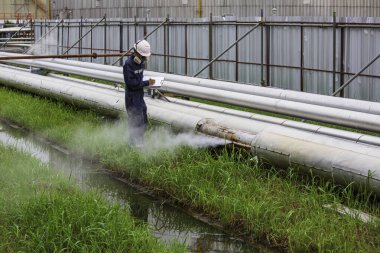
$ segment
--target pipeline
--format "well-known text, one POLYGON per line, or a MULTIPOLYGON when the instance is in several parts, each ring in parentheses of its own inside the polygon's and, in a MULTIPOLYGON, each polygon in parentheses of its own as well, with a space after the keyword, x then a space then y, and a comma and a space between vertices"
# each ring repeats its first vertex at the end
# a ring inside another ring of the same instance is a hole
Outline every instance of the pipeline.
MULTIPOLYGON (((191 114, 194 111, 190 108, 198 108, 209 111, 209 113, 216 112, 222 115, 229 115, 254 120, 261 122, 274 124, 302 130, 309 132, 316 133, 352 141, 360 143, 378 146, 380 147, 380 138, 375 136, 358 133, 310 124, 296 121, 273 117, 264 115, 241 111, 226 108, 218 106, 211 105, 175 98, 170 98, 170 102, 173 104, 182 105, 190 111, 185 113, 191 114)), ((63 80, 67 80, 73 82, 79 82, 87 85, 99 87, 110 90, 117 90, 124 93, 124 89, 117 87, 113 87, 108 85, 104 85, 93 82, 77 79, 51 73, 47 75, 63 80)), ((261 125, 256 122, 256 126, 261 125)), ((167 105, 159 105, 161 106, 168 106, 167 105)), ((148 101, 147 104, 152 103, 148 101)))
MULTIPOLYGON (((380 132, 380 115, 336 108, 325 107, 320 105, 308 104, 280 99, 245 94, 223 90, 219 90, 191 85, 187 85, 165 81, 162 87, 163 91, 171 92, 184 95, 225 103, 256 109, 298 117, 328 123, 375 132, 380 132)), ((57 63, 66 62, 62 60, 46 61, 15 60, 14 63, 34 66, 48 69, 56 71, 87 76, 117 82, 123 82, 123 74, 109 71, 118 67, 99 65, 93 69, 89 69, 88 66, 98 65, 89 63, 69 61, 73 66, 59 64, 57 63), (97 69, 101 66, 105 71, 97 69)), ((367 104, 368 111, 375 112, 380 104, 363 101, 359 101, 360 105, 367 104)))
MULTIPOLYGON (((330 129, 332 128, 324 128, 294 121, 287 121, 273 117, 263 116, 255 116, 255 118, 273 123, 282 124, 293 127, 314 132, 318 132, 333 136, 350 139, 354 141, 377 145, 380 143, 379 138, 345 131, 330 129)), ((96 70, 74 66, 57 64, 55 59, 53 62, 38 61, 18 60, 17 63, 29 65, 30 64, 37 67, 46 68, 57 71, 102 79, 117 82, 122 82, 124 77, 120 74, 96 70)), ((361 113, 354 112, 338 111, 336 114, 341 118, 346 119, 346 122, 351 126, 358 121, 366 129, 372 125, 365 126, 360 118, 356 117, 356 121, 354 121, 355 118, 351 116, 352 114, 356 115, 361 113)), ((368 122, 378 125, 379 127, 380 121, 372 120, 372 117, 379 117, 376 115, 363 115, 369 118, 368 122)), ((224 91, 216 91, 209 89, 209 93, 215 100, 220 99, 213 93, 219 93, 224 91)), ((196 92, 197 86, 192 89, 187 89, 192 86, 186 85, 181 85, 194 94, 196 92)), ((255 101, 251 101, 251 97, 247 98, 249 103, 257 103, 257 101, 266 101, 265 99, 259 97, 259 99, 255 101)), ((240 96, 248 96, 250 95, 238 94, 237 99, 232 103, 239 102, 240 96)), ((318 108, 322 111, 315 113, 322 113, 330 108, 318 108)), ((234 111, 234 113, 241 115, 244 112, 234 111)), ((301 110, 296 106, 292 106, 296 111, 301 110)), ((266 105, 276 107, 277 102, 275 102, 271 105, 266 105)), ((179 85, 174 85, 174 89, 178 89, 179 85)), ((223 100, 227 102, 231 99, 225 96, 227 100, 223 100)), ((107 69, 111 66, 103 66, 107 69)), ((305 106, 301 103, 301 109, 305 106)), ((84 63, 78 62, 81 66, 84 63)), ((288 102, 279 100, 279 102, 288 102)), ((61 59, 57 62, 63 61, 61 59)))
MULTIPOLYGON (((241 93, 279 99, 284 100, 317 105, 347 110, 380 115, 380 103, 344 98, 309 93, 283 89, 242 84, 216 80, 212 80, 164 73, 149 71, 145 71, 145 75, 152 76, 160 76, 164 77, 166 81, 187 84, 204 87, 241 93)), ((50 62, 53 62, 67 65, 93 69, 110 72, 118 73, 122 73, 122 68, 120 67, 92 63, 57 59, 50 62)))
POLYGON ((126 56, 129 54, 123 53, 117 53, 99 54, 95 52, 94 52, 90 54, 81 54, 61 55, 37 55, 39 56, 33 55, 20 55, 0 56, 0 61, 19 60, 24 60, 45 59, 57 59, 76 58, 85 58, 87 57, 97 59, 95 58, 102 57, 107 57, 122 56, 126 56))
MULTIPOLYGON (((276 88, 264 87, 228 82, 224 81, 204 79, 164 73, 159 72, 145 71, 145 75, 154 76, 163 76, 168 81, 193 85, 198 86, 248 94, 279 99, 317 105, 354 111, 380 115, 380 103, 359 100, 335 97, 296 91, 276 88)), ((67 65, 116 73, 122 73, 122 67, 111 66, 93 63, 67 60, 54 59, 46 61, 67 65)), ((9 56, 22 56, 22 54, 0 53, 0 55, 9 56)))
MULTIPOLYGON (((337 183, 345 185, 352 183, 358 187, 364 186, 380 196, 380 147, 367 145, 292 128, 240 117, 174 103, 170 103, 160 100, 147 98, 148 112, 151 119, 162 122, 181 129, 201 132, 206 134, 225 138, 242 144, 251 146, 252 152, 261 159, 269 162, 273 165, 283 168, 296 167, 305 172, 313 171, 315 175, 331 178, 337 183)), ((14 69, 0 67, 0 82, 8 86, 51 97, 60 99, 83 106, 99 110, 105 114, 114 116, 124 112, 124 94, 118 91, 55 78, 37 75, 14 69)))

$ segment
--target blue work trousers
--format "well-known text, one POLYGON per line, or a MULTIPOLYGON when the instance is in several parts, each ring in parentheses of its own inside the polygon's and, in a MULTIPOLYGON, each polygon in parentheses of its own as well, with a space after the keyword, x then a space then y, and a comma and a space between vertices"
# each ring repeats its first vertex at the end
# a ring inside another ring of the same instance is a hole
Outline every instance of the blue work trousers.
POLYGON ((128 119, 129 141, 131 145, 139 146, 143 145, 144 140, 144 136, 147 125, 148 120, 147 115, 147 108, 144 99, 143 100, 144 95, 143 91, 126 91, 125 98, 126 107, 128 119))

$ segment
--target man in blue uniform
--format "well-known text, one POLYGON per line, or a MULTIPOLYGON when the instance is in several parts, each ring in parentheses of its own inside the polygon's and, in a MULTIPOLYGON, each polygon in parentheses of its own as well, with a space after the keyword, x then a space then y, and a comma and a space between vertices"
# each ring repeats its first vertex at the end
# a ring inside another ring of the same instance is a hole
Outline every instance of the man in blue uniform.
POLYGON ((143 72, 145 68, 145 64, 144 63, 151 54, 150 45, 146 40, 140 40, 134 46, 134 53, 126 61, 123 67, 124 80, 126 85, 125 94, 125 102, 128 118, 129 138, 130 144, 137 146, 142 146, 143 144, 145 131, 147 124, 147 108, 144 99, 144 87, 155 84, 155 80, 151 80, 143 81, 143 72))

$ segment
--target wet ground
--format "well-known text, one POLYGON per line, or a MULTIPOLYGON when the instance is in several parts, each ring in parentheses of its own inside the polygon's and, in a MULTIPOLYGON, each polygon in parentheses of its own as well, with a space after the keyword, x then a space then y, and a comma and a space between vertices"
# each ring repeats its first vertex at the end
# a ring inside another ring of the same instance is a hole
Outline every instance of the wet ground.
POLYGON ((176 240, 187 245, 189 252, 270 252, 262 247, 255 247, 246 244, 241 240, 234 238, 180 210, 171 206, 166 205, 133 188, 121 178, 116 178, 105 170, 100 165, 92 163, 80 157, 73 155, 68 151, 56 145, 35 136, 13 125, 10 125, 0 121, 0 144, 14 147, 35 157, 52 168, 60 170, 71 180, 75 179, 83 190, 94 188, 110 201, 118 203, 129 208, 135 218, 148 224, 154 235, 164 241, 168 242, 176 240))

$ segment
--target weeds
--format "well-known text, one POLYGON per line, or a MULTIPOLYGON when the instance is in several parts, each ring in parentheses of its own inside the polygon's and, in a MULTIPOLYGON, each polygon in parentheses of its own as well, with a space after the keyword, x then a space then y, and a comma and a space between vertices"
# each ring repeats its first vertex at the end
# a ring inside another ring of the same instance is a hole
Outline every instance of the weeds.
POLYGON ((0 195, 0 252, 59 252, 63 251, 74 252, 185 252, 182 247, 175 245, 168 248, 154 238, 146 226, 137 226, 128 211, 117 205, 109 205, 94 192, 84 193, 63 179, 61 175, 57 175, 36 160, 26 155, 11 149, 6 149, 0 145, 0 167, 1 175, 0 186, 1 190, 0 195))
MULTIPOLYGON (((50 139, 57 140, 72 148, 100 158, 102 163, 112 170, 122 173, 132 180, 150 187, 160 193, 164 193, 173 200, 203 213, 217 220, 232 231, 256 241, 266 242, 270 246, 293 251, 372 252, 380 251, 380 224, 365 224, 348 216, 343 216, 324 208, 323 205, 344 203, 352 208, 366 210, 374 216, 380 216, 380 208, 377 202, 370 202, 367 195, 362 196, 354 194, 352 187, 342 190, 324 181, 296 176, 294 171, 282 171, 271 168, 267 169, 255 159, 242 151, 230 152, 223 150, 218 156, 205 149, 194 149, 187 147, 180 147, 175 149, 137 150, 128 147, 125 138, 127 134, 124 122, 119 123, 105 122, 90 111, 79 111, 61 104, 37 98, 0 88, 0 114, 9 119, 18 122, 44 134, 50 139), (19 103, 32 105, 14 110, 19 103), (53 122, 44 115, 54 115, 53 122), (68 117, 71 121, 70 125, 65 124, 68 117), (35 118, 31 120, 30 114, 34 114, 35 118), (11 98, 4 102, 2 98, 11 98)), ((147 133, 147 143, 155 140, 154 132, 147 133)))

